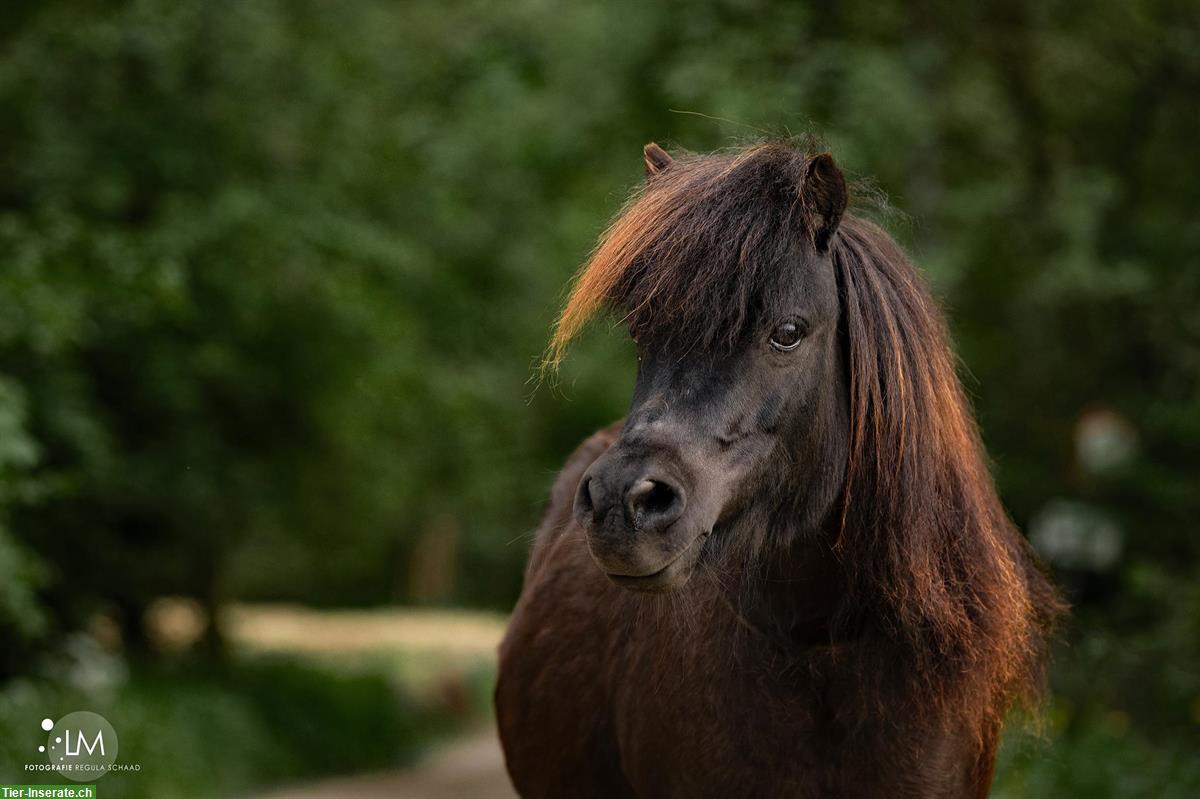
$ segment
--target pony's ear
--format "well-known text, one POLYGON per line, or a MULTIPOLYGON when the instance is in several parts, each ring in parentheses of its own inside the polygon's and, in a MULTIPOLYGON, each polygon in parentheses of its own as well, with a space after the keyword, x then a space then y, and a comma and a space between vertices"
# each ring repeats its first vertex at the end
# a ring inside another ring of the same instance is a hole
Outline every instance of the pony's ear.
POLYGON ((829 153, 824 153, 811 158, 805 166, 805 173, 800 187, 806 224, 818 251, 826 250, 847 206, 848 196, 846 181, 829 153))
POLYGON ((669 167, 674 162, 671 156, 656 143, 650 141, 643 149, 644 160, 646 177, 649 178, 660 173, 669 167))

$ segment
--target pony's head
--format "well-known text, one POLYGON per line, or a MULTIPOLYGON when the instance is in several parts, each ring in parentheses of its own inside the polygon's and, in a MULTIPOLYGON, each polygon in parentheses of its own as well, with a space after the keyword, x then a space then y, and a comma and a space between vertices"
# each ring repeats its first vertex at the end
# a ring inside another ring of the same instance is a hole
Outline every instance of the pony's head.
POLYGON ((819 524, 836 502, 845 470, 849 434, 847 381, 841 355, 839 290, 830 248, 847 204, 846 182, 829 155, 808 156, 787 146, 763 145, 734 156, 672 158, 654 144, 646 147, 647 184, 608 231, 579 278, 558 327, 551 354, 555 357, 594 310, 605 304, 623 317, 638 348, 639 368, 632 404, 619 440, 583 475, 574 510, 597 563, 618 585, 659 591, 686 581, 712 533, 766 493, 795 506, 807 525, 819 524))
POLYGON ((622 316, 639 348, 639 372, 629 413, 619 439, 584 473, 574 506, 596 563, 620 586, 659 591, 682 585, 702 558, 720 559, 725 574, 763 564, 794 570, 782 583, 809 586, 794 573, 808 561, 836 564, 829 629, 877 644, 859 649, 864 701, 875 702, 888 691, 909 693, 902 712, 962 719, 981 736, 993 735, 1013 698, 1036 696, 1048 631, 1063 606, 997 497, 972 414, 959 382, 942 315, 914 267, 882 228, 846 213, 847 185, 829 155, 811 156, 786 145, 762 144, 732 155, 671 157, 654 144, 645 149, 647 180, 606 233, 578 278, 557 327, 547 362, 557 364, 570 340, 602 306, 622 316))

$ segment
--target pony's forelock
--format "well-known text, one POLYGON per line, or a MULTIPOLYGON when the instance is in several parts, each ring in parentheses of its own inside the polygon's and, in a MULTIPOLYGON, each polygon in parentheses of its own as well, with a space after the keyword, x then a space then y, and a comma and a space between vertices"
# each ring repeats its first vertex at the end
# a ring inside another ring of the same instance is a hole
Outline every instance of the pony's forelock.
POLYGON ((632 195, 577 274, 544 358, 543 368, 552 370, 560 364, 572 339, 603 309, 612 310, 634 335, 668 335, 684 346, 712 347, 721 338, 732 342, 748 323, 755 299, 777 279, 778 272, 805 242, 806 229, 800 201, 807 154, 783 144, 761 144, 735 154, 676 157, 669 167, 652 177, 632 195))

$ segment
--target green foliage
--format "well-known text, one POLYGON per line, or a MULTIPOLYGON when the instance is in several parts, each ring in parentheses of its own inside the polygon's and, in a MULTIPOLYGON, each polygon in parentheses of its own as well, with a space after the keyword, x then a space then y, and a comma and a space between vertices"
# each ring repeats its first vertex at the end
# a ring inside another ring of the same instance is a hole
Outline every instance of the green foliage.
POLYGON ((1143 566, 1132 571, 1129 587, 1120 604, 1101 609, 1079 608, 1074 630, 1055 654, 1054 700, 1046 716, 1044 737, 1038 738, 1011 730, 1001 753, 994 796, 998 798, 1035 796, 1138 797, 1190 797, 1200 792, 1200 758, 1196 758, 1197 729, 1200 725, 1200 675, 1193 665, 1200 661, 1200 581, 1171 579, 1162 570, 1143 566))
POLYGON ((45 614, 34 593, 45 581, 44 568, 23 547, 12 538, 7 528, 6 510, 9 505, 20 501, 30 490, 27 472, 37 462, 37 447, 25 429, 26 405, 20 386, 0 378, 0 631, 10 630, 15 640, 26 640, 42 632, 45 625, 45 614))
POLYGON ((141 765, 139 772, 120 771, 105 776, 100 786, 105 795, 157 799, 240 795, 258 786, 356 770, 382 769, 409 763, 431 740, 454 730, 460 721, 416 704, 378 673, 346 673, 281 658, 243 662, 224 674, 189 668, 135 672, 127 684, 96 691, 70 685, 68 680, 20 680, 0 691, 0 780, 11 783, 29 782, 23 764, 45 762, 35 749, 42 739, 39 721, 85 707, 108 717, 116 726, 123 763, 141 765))
POLYGON ((1116 716, 1099 726, 1041 740, 1008 741, 1002 750, 995 783, 991 795, 995 799, 1023 799, 1027 797, 1087 797, 1091 799, 1117 799, 1121 797, 1160 797, 1164 799, 1184 799, 1195 796, 1200 789, 1200 764, 1190 743, 1150 741, 1136 732, 1129 731, 1120 717, 1116 716))

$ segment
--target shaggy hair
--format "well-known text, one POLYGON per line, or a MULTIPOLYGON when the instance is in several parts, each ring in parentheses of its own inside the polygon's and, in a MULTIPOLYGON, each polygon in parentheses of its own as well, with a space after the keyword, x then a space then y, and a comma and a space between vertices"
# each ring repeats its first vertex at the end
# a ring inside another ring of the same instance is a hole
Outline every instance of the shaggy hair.
POLYGON ((859 662, 842 664, 859 672, 864 702, 885 715, 890 707, 926 713, 930 722, 976 730, 980 747, 996 740, 1004 714, 1016 701, 1034 705, 1042 689, 1046 642, 1063 605, 1005 511, 995 491, 973 416, 955 372, 955 362, 939 310, 912 264, 881 227, 849 214, 831 232, 801 199, 825 191, 811 156, 782 144, 762 144, 732 155, 684 156, 650 178, 625 206, 577 277, 548 349, 547 364, 555 366, 588 320, 607 307, 622 317, 634 337, 705 349, 733 346, 756 321, 756 311, 805 247, 828 248, 838 282, 842 344, 849 401, 848 456, 833 544, 848 587, 834 623, 846 629, 868 629, 879 645, 860 648, 859 662))

